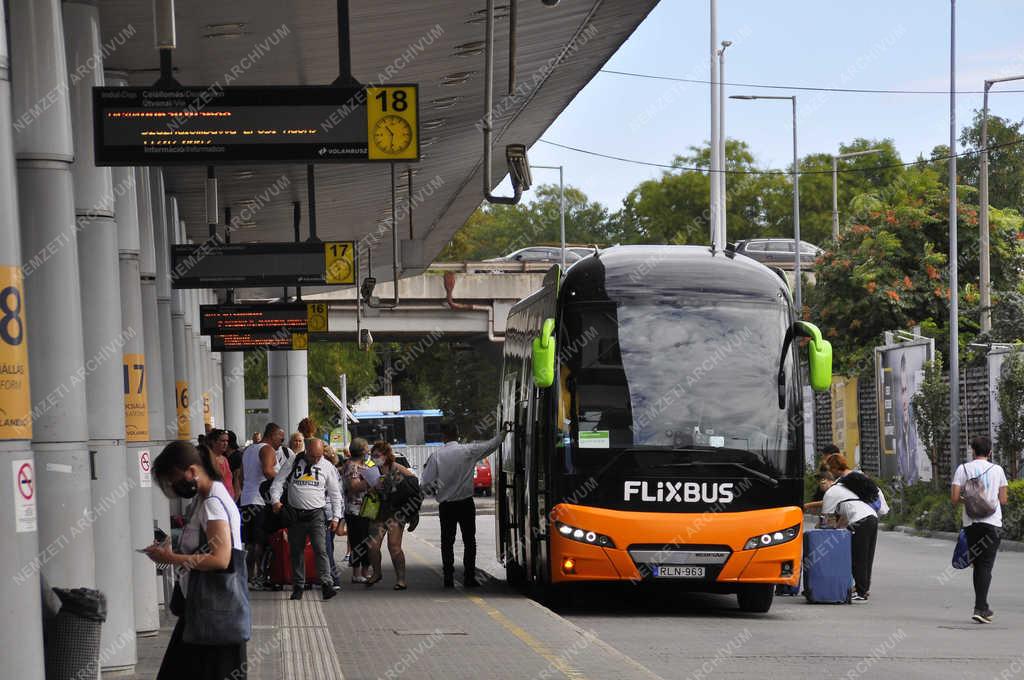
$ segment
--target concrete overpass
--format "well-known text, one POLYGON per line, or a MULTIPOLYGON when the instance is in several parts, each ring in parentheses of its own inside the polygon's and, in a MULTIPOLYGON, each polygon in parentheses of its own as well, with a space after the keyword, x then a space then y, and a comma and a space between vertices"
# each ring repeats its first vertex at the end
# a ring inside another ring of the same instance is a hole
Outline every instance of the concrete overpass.
MULTIPOLYGON (((400 279, 398 288, 400 303, 397 309, 374 309, 361 304, 361 319, 357 320, 357 289, 349 288, 302 297, 306 302, 325 302, 329 304, 328 333, 318 339, 356 341, 358 327, 368 330, 376 341, 406 340, 439 333, 456 338, 486 338, 496 343, 503 340, 508 312, 512 305, 541 287, 545 274, 554 265, 541 263, 468 262, 464 263, 435 263, 423 274, 400 279), (446 288, 446 278, 451 288, 451 297, 446 288)), ((389 281, 377 285, 374 293, 382 300, 393 300, 394 284, 389 281)))

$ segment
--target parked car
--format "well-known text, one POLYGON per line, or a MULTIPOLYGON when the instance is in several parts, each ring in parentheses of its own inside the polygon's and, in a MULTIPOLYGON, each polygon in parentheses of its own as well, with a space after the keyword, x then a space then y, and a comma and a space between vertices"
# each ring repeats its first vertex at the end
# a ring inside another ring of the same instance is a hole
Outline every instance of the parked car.
MULTIPOLYGON (((522 262, 544 262, 557 263, 561 261, 561 249, 557 246, 533 246, 520 249, 503 256, 484 260, 488 262, 503 262, 507 261, 522 262)), ((567 266, 592 253, 594 248, 580 247, 566 247, 565 259, 567 266)))
POLYGON ((478 462, 474 470, 473 481, 474 495, 481 495, 490 496, 492 492, 492 476, 490 464, 487 458, 478 462))
MULTIPOLYGON (((794 263, 795 255, 795 240, 782 238, 763 238, 738 241, 735 245, 735 251, 765 264, 778 265, 788 265, 794 263)), ((816 259, 823 251, 813 244, 801 240, 800 247, 801 265, 813 265, 816 259)))

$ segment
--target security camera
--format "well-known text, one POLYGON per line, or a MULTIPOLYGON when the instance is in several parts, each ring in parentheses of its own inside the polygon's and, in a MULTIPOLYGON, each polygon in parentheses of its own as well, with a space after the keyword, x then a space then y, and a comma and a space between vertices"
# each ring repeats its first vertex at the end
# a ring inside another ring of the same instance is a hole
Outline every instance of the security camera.
POLYGON ((522 191, 528 190, 532 184, 532 180, 526 148, 525 144, 510 144, 506 146, 506 160, 513 186, 518 188, 522 191))
POLYGON ((363 348, 367 348, 373 343, 373 339, 372 334, 369 329, 360 329, 359 341, 359 345, 363 348))
POLYGON ((361 295, 365 302, 369 303, 372 299, 376 283, 376 279, 372 276, 368 276, 362 282, 360 290, 361 295))

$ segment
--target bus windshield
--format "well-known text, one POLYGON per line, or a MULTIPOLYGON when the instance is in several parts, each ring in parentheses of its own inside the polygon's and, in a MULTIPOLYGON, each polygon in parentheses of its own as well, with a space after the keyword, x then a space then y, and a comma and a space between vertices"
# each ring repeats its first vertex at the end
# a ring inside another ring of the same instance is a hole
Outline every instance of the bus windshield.
MULTIPOLYGON (((795 440, 795 425, 778 405, 777 374, 789 318, 785 301, 720 295, 714 296, 639 298, 567 304, 563 318, 561 351, 562 425, 569 428, 578 457, 602 456, 600 449, 698 449, 713 457, 716 450, 751 453, 769 468, 785 470, 785 457, 795 440)), ((791 359, 787 356, 788 389, 793 388, 791 359)))

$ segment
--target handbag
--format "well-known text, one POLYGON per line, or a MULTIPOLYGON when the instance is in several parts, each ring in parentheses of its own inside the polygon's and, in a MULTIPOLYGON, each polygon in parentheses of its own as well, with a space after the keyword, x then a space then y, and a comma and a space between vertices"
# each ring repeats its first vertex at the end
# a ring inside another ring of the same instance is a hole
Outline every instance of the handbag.
POLYGON ((381 501, 379 495, 374 492, 367 492, 362 503, 360 513, 360 517, 375 521, 379 516, 381 507, 381 501))
POLYGON ((967 539, 966 531, 962 528, 959 533, 957 541, 954 550, 952 560, 952 566, 957 569, 965 569, 971 564, 970 552, 967 539))
MULTIPOLYGON (((228 567, 222 571, 206 571, 190 570, 188 576, 188 594, 185 600, 185 618, 182 639, 185 643, 211 646, 238 645, 249 640, 251 635, 251 610, 248 596, 245 552, 232 546, 232 552, 228 567)), ((208 540, 201 528, 201 551, 208 551, 208 540)), ((230 513, 221 499, 217 498, 228 514, 229 526, 229 536, 233 536, 230 513)))

